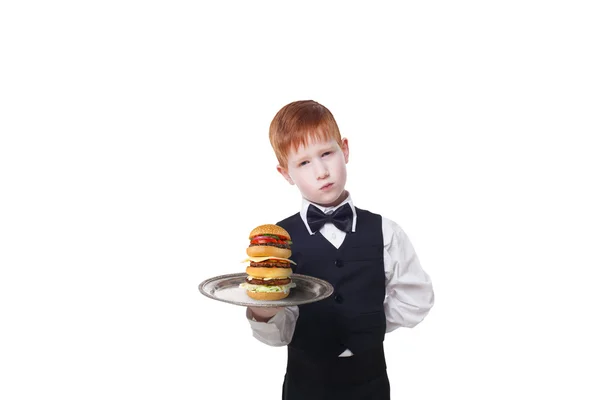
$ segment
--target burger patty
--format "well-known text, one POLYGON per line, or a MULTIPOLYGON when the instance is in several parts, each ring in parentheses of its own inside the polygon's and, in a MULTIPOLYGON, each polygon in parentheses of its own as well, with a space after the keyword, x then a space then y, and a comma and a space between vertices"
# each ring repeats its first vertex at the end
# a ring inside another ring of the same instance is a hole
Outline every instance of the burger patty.
POLYGON ((284 249, 288 249, 291 250, 291 248, 289 244, 284 244, 270 243, 266 243, 256 244, 250 243, 249 247, 256 246, 271 246, 280 248, 284 249))
POLYGON ((291 283, 291 278, 273 279, 266 280, 258 278, 253 278, 249 276, 248 275, 247 280, 248 283, 257 285, 274 286, 285 285, 291 283))
POLYGON ((290 267, 290 263, 285 261, 279 260, 265 260, 267 261, 259 262, 250 262, 250 267, 267 267, 288 268, 290 267))

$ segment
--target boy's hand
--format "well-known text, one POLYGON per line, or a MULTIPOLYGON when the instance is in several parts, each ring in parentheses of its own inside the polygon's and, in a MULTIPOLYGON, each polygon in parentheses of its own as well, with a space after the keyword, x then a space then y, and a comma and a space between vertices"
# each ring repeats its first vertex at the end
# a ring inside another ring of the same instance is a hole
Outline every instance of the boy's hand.
POLYGON ((285 307, 249 307, 253 317, 259 322, 267 322, 276 314, 285 307))

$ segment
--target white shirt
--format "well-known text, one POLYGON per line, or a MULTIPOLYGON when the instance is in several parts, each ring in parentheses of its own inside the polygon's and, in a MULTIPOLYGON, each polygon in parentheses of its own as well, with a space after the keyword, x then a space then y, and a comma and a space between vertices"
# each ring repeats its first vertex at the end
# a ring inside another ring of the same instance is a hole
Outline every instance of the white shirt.
MULTIPOLYGON (((386 333, 401 327, 412 328, 422 321, 434 304, 434 294, 430 278, 426 272, 422 269, 418 258, 413 247, 404 231, 394 222, 382 216, 383 248, 384 268, 386 280, 386 294, 384 302, 384 307, 386 318, 386 333)), ((280 311, 267 322, 258 322, 253 319, 249 308, 246 314, 253 332, 254 337, 265 344, 273 346, 284 346, 291 342, 299 312, 298 306, 290 306, 280 311)), ((356 212, 349 193, 347 199, 336 207, 325 207, 315 204, 303 198, 300 215, 305 224, 308 231, 313 236, 316 232, 311 231, 306 218, 308 206, 312 204, 326 213, 332 211, 349 202, 353 212, 352 232, 356 229, 356 212)), ((326 223, 320 230, 321 234, 338 249, 343 242, 347 233, 338 229, 331 223, 326 223)), ((352 352, 348 349, 339 356, 351 356, 352 352)))

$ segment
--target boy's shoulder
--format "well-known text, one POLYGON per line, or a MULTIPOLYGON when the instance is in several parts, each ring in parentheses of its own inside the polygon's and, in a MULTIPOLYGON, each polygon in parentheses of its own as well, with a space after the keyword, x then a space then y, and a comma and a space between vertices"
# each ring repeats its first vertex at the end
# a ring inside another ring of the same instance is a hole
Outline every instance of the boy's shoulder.
POLYGON ((301 213, 297 212, 293 214, 284 219, 283 219, 276 223, 276 225, 282 225, 280 226, 287 225, 288 225, 298 220, 300 216, 300 214, 301 213))
POLYGON ((390 218, 376 212, 359 208, 355 206, 357 212, 357 216, 361 215, 368 215, 373 216, 380 219, 384 236, 384 238, 390 238, 393 236, 404 236, 405 232, 398 222, 390 218))
POLYGON ((357 214, 361 213, 365 214, 374 215, 380 216, 381 215, 377 213, 372 211, 361 208, 354 206, 355 210, 357 214))
POLYGON ((384 224, 391 222, 393 222, 381 214, 374 211, 369 210, 360 208, 355 206, 356 214, 359 221, 361 216, 365 217, 374 218, 381 221, 384 224))

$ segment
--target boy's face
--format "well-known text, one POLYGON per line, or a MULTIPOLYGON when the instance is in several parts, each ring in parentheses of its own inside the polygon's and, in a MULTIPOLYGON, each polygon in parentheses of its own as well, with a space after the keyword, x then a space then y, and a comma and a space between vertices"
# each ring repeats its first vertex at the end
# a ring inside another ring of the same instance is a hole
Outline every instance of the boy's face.
POLYGON ((312 202, 325 206, 334 206, 342 202, 345 198, 346 170, 349 154, 348 141, 344 137, 341 148, 335 140, 323 141, 309 141, 307 146, 300 146, 297 151, 291 150, 288 156, 288 163, 285 168, 279 165, 277 169, 291 185, 297 185, 303 197, 312 202))

